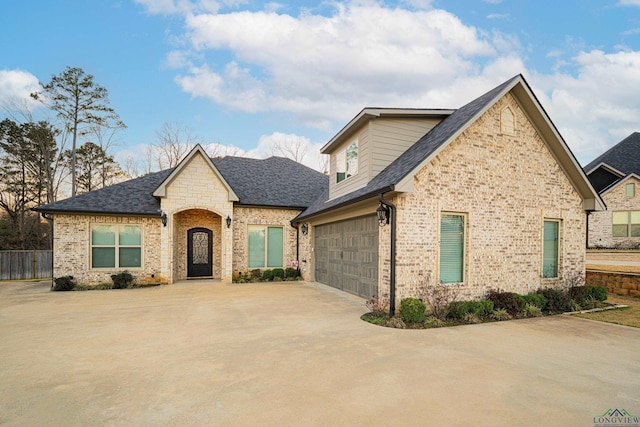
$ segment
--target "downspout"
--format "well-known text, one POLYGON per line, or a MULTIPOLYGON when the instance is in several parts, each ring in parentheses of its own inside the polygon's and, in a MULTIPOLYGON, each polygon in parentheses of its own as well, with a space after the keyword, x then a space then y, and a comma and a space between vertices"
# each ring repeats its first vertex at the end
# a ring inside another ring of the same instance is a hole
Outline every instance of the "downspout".
POLYGON ((293 223, 289 224, 294 228, 296 229, 296 260, 298 264, 297 267, 297 271, 298 275, 301 275, 300 267, 299 252, 299 224, 297 223, 294 225, 293 223))
POLYGON ((379 193, 379 200, 381 204, 389 209, 390 213, 390 223, 391 227, 390 246, 390 309, 389 307, 390 316, 394 316, 395 312, 395 308, 396 268, 396 206, 383 198, 384 193, 379 193))
POLYGON ((53 265, 55 256, 54 251, 54 225, 53 221, 54 219, 53 215, 50 214, 45 212, 41 212, 41 216, 46 220, 51 222, 51 249, 52 253, 51 262, 51 275, 52 273, 51 289, 53 289, 55 281, 54 275, 53 272, 53 265))
POLYGON ((590 248, 589 247, 589 217, 593 210, 586 210, 586 235, 585 239, 586 245, 586 249, 590 248))

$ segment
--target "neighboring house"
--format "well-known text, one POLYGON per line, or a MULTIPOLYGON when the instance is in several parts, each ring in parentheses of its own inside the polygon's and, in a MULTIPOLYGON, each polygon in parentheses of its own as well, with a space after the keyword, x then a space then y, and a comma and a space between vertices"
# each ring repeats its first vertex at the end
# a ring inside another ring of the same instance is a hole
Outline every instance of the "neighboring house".
POLYGON ((584 168, 594 187, 599 193, 607 206, 607 211, 593 213, 589 218, 588 231, 588 242, 591 247, 634 247, 640 245, 640 133, 634 132, 591 162, 584 168))
POLYGON ((238 271, 287 265, 298 258, 304 279, 317 281, 367 298, 374 296, 387 303, 409 296, 422 296, 426 287, 440 283, 458 284, 465 297, 479 297, 492 287, 524 293, 546 286, 560 286, 573 275, 584 272, 586 211, 602 211, 605 206, 523 77, 518 75, 457 110, 365 108, 321 149, 331 157, 329 178, 283 159, 254 160, 234 158, 210 159, 197 146, 178 167, 38 208, 53 215, 54 231, 55 276, 70 274, 85 282, 105 281, 115 271, 127 268, 142 279, 170 282, 202 274, 194 266, 192 246, 199 245, 204 232, 214 243, 205 265, 213 264, 212 276, 228 281, 238 271), (141 254, 135 265, 128 265, 130 254, 141 254), (166 213, 166 228, 160 219, 166 213))

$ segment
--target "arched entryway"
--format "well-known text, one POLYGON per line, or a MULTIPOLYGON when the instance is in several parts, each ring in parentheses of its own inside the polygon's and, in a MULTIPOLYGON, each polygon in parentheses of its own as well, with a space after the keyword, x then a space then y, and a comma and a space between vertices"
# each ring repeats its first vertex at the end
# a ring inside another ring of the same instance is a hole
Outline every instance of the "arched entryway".
POLYGON ((208 210, 194 208, 175 213, 173 219, 173 248, 173 268, 174 280, 182 280, 190 278, 211 277, 217 279, 222 278, 222 225, 223 221, 220 215, 208 210))

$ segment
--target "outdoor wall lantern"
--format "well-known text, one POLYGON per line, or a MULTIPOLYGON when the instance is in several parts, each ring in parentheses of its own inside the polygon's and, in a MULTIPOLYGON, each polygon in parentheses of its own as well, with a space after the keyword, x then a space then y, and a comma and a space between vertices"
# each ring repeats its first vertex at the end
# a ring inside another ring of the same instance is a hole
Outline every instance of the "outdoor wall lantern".
POLYGON ((231 228, 230 227, 232 220, 230 216, 227 216, 226 221, 227 228, 231 228))
POLYGON ((168 219, 167 214, 163 212, 161 215, 161 221, 164 227, 166 227, 168 219))
POLYGON ((305 224, 302 224, 301 229, 303 235, 307 235, 308 233, 308 226, 305 222, 305 224))
POLYGON ((389 207, 385 206, 381 203, 377 209, 376 208, 376 212, 380 227, 384 226, 385 224, 389 224, 390 216, 389 207))

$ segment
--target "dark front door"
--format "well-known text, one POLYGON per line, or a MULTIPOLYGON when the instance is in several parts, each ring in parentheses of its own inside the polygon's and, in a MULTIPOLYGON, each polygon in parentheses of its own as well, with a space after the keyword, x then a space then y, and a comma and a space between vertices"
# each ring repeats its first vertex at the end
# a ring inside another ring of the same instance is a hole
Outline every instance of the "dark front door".
POLYGON ((187 267, 187 277, 208 277, 213 276, 212 265, 212 231, 205 228, 193 228, 188 230, 187 267))

